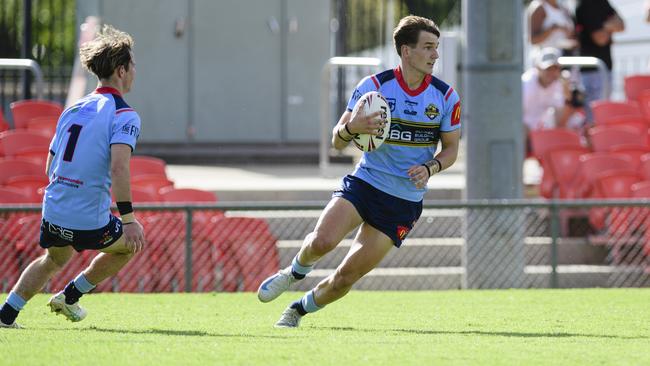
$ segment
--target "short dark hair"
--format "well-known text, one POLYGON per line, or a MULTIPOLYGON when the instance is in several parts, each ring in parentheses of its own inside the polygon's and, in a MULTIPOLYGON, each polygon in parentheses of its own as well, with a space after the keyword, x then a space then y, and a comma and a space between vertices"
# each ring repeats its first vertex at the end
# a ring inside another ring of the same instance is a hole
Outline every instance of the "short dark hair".
POLYGON ((393 33, 394 45, 399 56, 401 56, 401 46, 403 45, 414 46, 418 41, 420 31, 424 31, 435 34, 438 37, 440 37, 440 32, 438 26, 430 19, 418 16, 410 15, 400 20, 393 33))
POLYGON ((110 78, 119 66, 124 66, 128 72, 131 59, 131 50, 134 43, 132 37, 126 33, 116 29, 109 25, 104 25, 103 29, 94 39, 83 44, 80 49, 80 61, 85 68, 94 74, 100 79, 106 79, 110 78))

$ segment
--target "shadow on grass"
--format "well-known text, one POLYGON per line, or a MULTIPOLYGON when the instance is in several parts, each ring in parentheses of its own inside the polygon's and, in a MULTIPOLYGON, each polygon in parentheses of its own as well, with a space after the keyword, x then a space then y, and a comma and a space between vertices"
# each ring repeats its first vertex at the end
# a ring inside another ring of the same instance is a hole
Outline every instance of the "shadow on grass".
POLYGON ((382 333, 389 332, 404 333, 426 335, 475 335, 488 336, 509 337, 532 338, 570 338, 575 337, 611 339, 650 339, 648 336, 628 336, 618 335, 596 334, 574 333, 560 332, 554 333, 510 332, 470 331, 449 331, 435 330, 413 329, 375 329, 346 327, 311 327, 312 329, 321 330, 346 331, 373 333, 382 333))
POLYGON ((120 334, 159 335, 173 336, 194 337, 205 337, 228 338, 265 338, 274 339, 291 338, 287 336, 277 335, 261 335, 241 333, 239 334, 233 334, 215 333, 202 331, 184 330, 154 329, 156 328, 148 329, 121 329, 103 328, 92 326, 88 328, 79 328, 74 330, 84 331, 110 333, 120 334))

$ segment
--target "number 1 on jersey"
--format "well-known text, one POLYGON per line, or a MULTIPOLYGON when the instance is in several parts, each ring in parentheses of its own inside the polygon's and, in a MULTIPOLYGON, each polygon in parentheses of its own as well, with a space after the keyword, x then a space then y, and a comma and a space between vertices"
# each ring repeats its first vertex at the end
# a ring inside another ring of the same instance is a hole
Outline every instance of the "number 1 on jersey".
POLYGON ((83 126, 75 124, 72 124, 68 130, 70 136, 64 153, 63 160, 69 162, 72 160, 78 139, 81 130, 83 126))

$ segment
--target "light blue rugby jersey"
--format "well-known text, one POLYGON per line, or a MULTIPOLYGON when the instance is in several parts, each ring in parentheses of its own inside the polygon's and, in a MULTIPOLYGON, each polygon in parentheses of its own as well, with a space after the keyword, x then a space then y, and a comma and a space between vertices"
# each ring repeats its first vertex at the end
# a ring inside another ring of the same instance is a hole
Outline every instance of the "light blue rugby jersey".
POLYGON ((134 150, 139 136, 141 123, 138 114, 128 106, 116 89, 103 87, 84 97, 63 112, 58 121, 55 135, 50 143, 50 151, 54 156, 48 175, 50 183, 46 188, 43 203, 43 218, 52 223, 66 228, 80 230, 90 230, 102 228, 109 223, 109 211, 112 199, 110 194, 111 180, 110 169, 112 144, 127 144, 134 150))
POLYGON ((348 103, 348 111, 352 111, 358 99, 364 94, 370 91, 378 91, 388 100, 391 111, 391 126, 388 139, 376 150, 371 152, 364 152, 362 158, 352 174, 384 192, 406 200, 417 202, 422 200, 427 188, 417 189, 408 177, 408 170, 411 166, 420 165, 432 159, 435 153, 441 132, 449 132, 460 128, 460 98, 453 88, 431 75, 427 75, 420 86, 415 90, 409 89, 399 67, 384 71, 380 73, 368 76, 359 83, 348 103))

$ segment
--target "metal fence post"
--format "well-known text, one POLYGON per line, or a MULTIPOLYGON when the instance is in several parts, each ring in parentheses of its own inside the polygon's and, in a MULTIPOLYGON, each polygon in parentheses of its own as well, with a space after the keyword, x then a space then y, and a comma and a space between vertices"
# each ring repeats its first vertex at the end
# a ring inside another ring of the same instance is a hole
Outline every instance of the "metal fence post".
POLYGON ((551 242, 551 271, 550 284, 551 288, 558 288, 558 276, 557 272, 558 260, 558 251, 557 244, 558 246, 559 228, 559 210, 555 200, 551 200, 550 207, 551 216, 550 220, 551 242))
POLYGON ((185 245, 185 292, 192 292, 192 274, 193 270, 192 255, 192 224, 193 226, 192 217, 192 207, 186 207, 186 222, 185 245))

